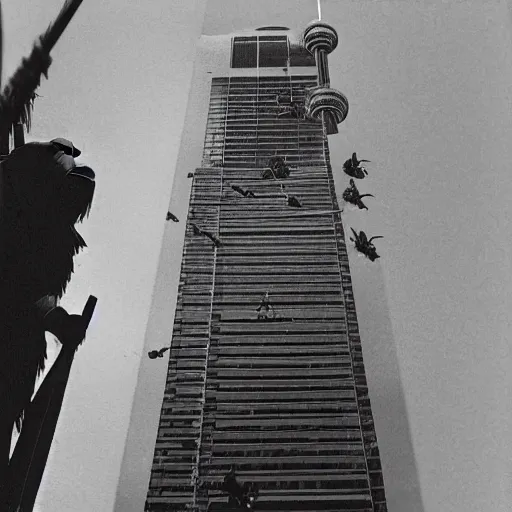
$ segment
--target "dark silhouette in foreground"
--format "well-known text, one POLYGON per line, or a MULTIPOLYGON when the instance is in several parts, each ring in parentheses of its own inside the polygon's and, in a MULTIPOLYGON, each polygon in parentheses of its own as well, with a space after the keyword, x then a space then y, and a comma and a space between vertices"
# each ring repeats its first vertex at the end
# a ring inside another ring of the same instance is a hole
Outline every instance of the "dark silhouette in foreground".
MULTIPOLYGON (((51 395, 64 392, 74 352, 84 339, 90 316, 86 315, 70 315, 59 303, 74 270, 73 258, 87 245, 74 226, 89 214, 95 189, 95 173, 90 167, 77 165, 74 159, 81 153, 69 140, 59 138, 47 143, 34 142, 22 145, 13 150, 0 164, 0 188, 2 193, 0 207, 0 339, 2 349, 0 377, 0 484, 4 484, 0 491, 0 505, 23 503, 18 478, 39 464, 37 471, 43 472, 47 455, 37 453, 43 437, 49 451, 54 430, 43 425, 57 421, 61 405, 51 405, 38 416, 37 405, 45 395, 51 404, 51 395), (45 331, 52 333, 62 344, 61 354, 45 379, 35 399, 31 402, 37 376, 44 370, 46 355, 45 331), (15 452, 9 461, 12 428, 14 424, 21 433, 15 452), (26 429, 24 420, 30 418, 26 429)), ((33 477, 29 485, 38 486, 33 477)))

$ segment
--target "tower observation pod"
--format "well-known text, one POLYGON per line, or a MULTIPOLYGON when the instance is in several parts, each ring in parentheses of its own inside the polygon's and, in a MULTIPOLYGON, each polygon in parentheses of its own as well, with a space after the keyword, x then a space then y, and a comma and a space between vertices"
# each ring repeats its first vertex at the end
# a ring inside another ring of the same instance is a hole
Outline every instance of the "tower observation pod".
POLYGON ((333 27, 321 20, 317 20, 310 23, 305 30, 303 36, 303 45, 315 58, 318 71, 318 86, 311 89, 306 97, 306 108, 309 115, 314 118, 324 120, 327 135, 338 133, 337 125, 344 121, 347 116, 349 106, 347 98, 340 92, 330 87, 329 67, 327 56, 338 46, 338 35, 333 27))

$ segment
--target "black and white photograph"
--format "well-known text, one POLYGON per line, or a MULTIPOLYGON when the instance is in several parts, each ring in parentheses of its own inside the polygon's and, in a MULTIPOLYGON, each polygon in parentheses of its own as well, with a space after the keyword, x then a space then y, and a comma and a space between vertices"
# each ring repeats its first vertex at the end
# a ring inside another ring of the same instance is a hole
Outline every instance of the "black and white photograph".
POLYGON ((0 512, 510 512, 512 508, 512 151, 512 0, 32 0, 0 0, 0 512))

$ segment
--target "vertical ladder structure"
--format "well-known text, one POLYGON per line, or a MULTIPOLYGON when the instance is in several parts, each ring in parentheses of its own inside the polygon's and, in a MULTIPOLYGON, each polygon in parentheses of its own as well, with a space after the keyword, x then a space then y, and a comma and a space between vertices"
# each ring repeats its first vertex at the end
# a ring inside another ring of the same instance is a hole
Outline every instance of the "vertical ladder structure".
POLYGON ((344 233, 339 214, 328 213, 339 209, 335 193, 326 132, 321 116, 304 120, 277 115, 276 93, 292 85, 294 101, 307 102, 309 91, 318 86, 318 74, 268 75, 260 67, 258 74, 213 78, 202 166, 194 174, 167 382, 145 510, 151 512, 194 510, 198 512, 236 511, 220 488, 223 478, 234 464, 239 482, 252 482, 260 489, 255 511, 318 511, 387 512, 379 453, 367 387, 344 233), (287 194, 298 197, 303 208, 289 207, 277 181, 260 176, 268 159, 276 154, 285 158, 292 173, 282 180, 287 194), (258 319, 257 308, 267 291, 276 318, 258 319), (191 222, 221 239, 218 248, 208 238, 193 233, 191 222), (253 192, 256 197, 245 197, 232 190, 232 184, 253 192), (312 216, 294 214, 326 212, 312 216))

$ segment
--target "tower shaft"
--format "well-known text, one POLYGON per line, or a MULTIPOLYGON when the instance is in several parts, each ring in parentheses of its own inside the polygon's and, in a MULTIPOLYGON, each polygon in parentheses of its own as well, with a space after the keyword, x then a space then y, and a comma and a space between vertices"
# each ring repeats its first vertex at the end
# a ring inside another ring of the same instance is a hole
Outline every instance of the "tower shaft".
MULTIPOLYGON (((324 56, 317 59, 318 73, 292 70, 288 76, 257 66, 253 39, 242 41, 246 45, 232 61, 231 75, 212 79, 202 166, 194 171, 168 374, 145 511, 239 511, 228 503, 228 496, 220 489, 223 479, 234 465, 239 482, 258 486, 257 510, 386 512, 386 506, 378 448, 367 387, 345 241, 340 215, 335 193, 327 140, 321 120, 281 116, 276 97, 286 90, 295 103, 305 103, 309 91, 328 77, 324 56), (287 177, 265 179, 263 172, 272 157, 281 157, 290 171, 287 177), (302 205, 300 211, 289 206, 284 196, 296 196, 302 205), (193 224, 219 239, 219 246, 193 228, 193 224), (254 194, 246 197, 232 187, 254 194)), ((286 61, 287 55, 275 55, 276 63, 286 61)))

